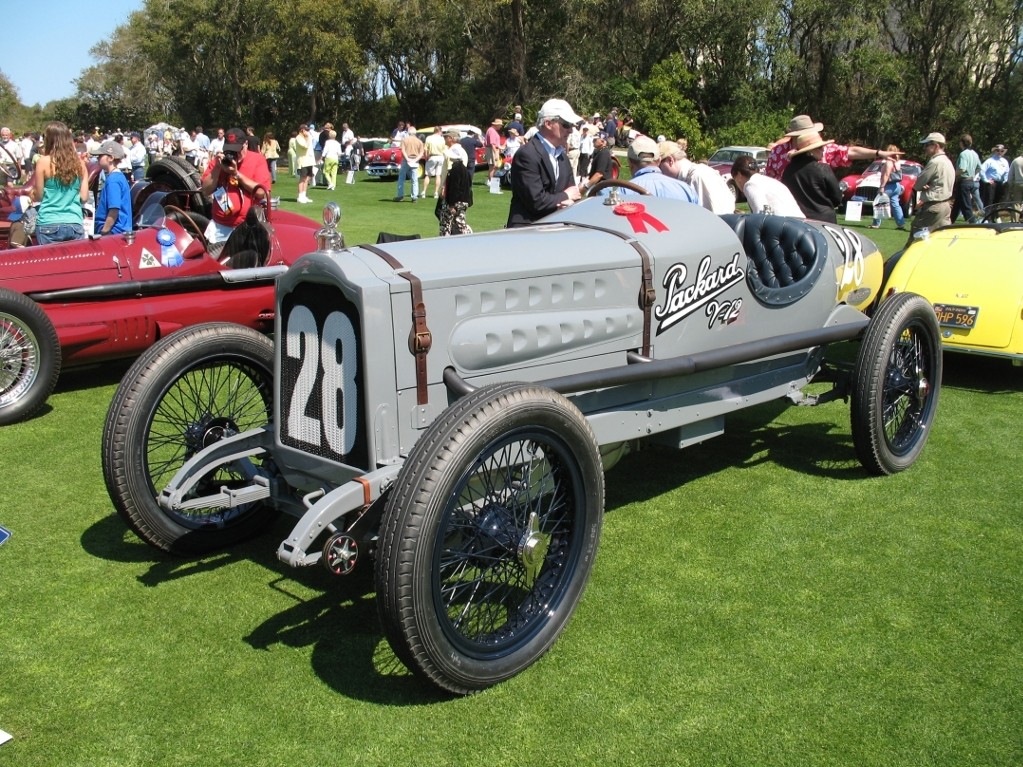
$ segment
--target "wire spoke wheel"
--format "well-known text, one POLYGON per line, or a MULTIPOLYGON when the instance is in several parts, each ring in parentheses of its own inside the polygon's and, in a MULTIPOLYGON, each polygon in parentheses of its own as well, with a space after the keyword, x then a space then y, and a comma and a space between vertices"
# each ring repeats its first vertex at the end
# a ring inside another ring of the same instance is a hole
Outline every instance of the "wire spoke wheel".
POLYGON ((537 660, 553 644, 581 597, 596 552, 603 507, 603 477, 598 448, 586 420, 568 400, 547 389, 519 384, 503 384, 481 389, 451 406, 416 443, 390 496, 382 524, 377 565, 378 602, 386 634, 398 657, 421 676, 445 690, 465 695, 516 675, 537 660))
MULTIPOLYGON (((271 507, 257 501, 232 507, 165 509, 156 498, 188 459, 222 439, 267 425, 272 415, 273 377, 273 345, 265 336, 246 327, 222 324, 205 324, 183 329, 150 348, 127 372, 111 404, 104 431, 103 450, 104 479, 116 510, 142 539, 160 549, 177 553, 200 553, 235 543, 259 532, 269 524, 271 507)), ((247 486, 261 467, 258 461, 246 459, 222 465, 198 482, 193 492, 197 497, 247 486)))
POLYGON ((492 446, 464 475, 448 506, 438 539, 434 589, 438 613, 447 617, 441 624, 452 642, 469 654, 486 655, 495 650, 507 649, 530 636, 543 620, 571 563, 573 536, 580 526, 578 498, 582 490, 580 473, 553 434, 527 433, 492 446))
POLYGON ((30 417, 43 406, 56 384, 61 365, 61 352, 56 332, 45 312, 33 301, 20 293, 0 288, 0 426, 30 417))
POLYGON ((881 304, 866 331, 857 361, 851 411, 852 431, 858 455, 864 466, 874 474, 891 474, 909 467, 918 457, 927 439, 936 412, 942 372, 942 356, 938 325, 933 309, 925 299, 914 294, 905 293, 895 295, 881 304))

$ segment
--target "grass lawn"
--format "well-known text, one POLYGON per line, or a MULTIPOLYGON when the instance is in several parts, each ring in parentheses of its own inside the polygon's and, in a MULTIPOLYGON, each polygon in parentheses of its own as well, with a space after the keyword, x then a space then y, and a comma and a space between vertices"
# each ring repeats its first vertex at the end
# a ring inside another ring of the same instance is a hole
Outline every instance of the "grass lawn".
MULTIPOLYGON (((651 450, 632 455, 607 475, 608 501, 601 547, 587 593, 562 638, 540 662, 511 681, 467 699, 447 699, 418 684, 393 657, 376 620, 371 572, 338 580, 317 567, 295 571, 278 562, 273 554, 292 522, 283 518, 270 534, 238 548, 192 561, 164 556, 137 540, 113 514, 100 471, 100 440, 106 409, 126 364, 66 373, 41 417, 0 429, 4 498, 0 522, 14 534, 0 549, 0 728, 14 737, 0 748, 0 767, 204 765, 781 765, 1017 765, 1023 763, 1023 525, 1018 489, 1023 374, 1005 362, 949 355, 935 428, 921 460, 907 472, 884 479, 866 477, 855 458, 845 404, 799 409, 770 404, 736 415, 724 436, 684 451, 651 450)), ((393 203, 395 184, 366 181, 309 193, 318 204, 298 206, 290 178, 278 184, 283 207, 314 215, 328 198, 340 201, 347 243, 375 241, 378 230, 435 235, 432 201, 393 203)), ((510 194, 492 195, 478 185, 469 223, 480 231, 504 225, 510 194)), ((905 240, 890 221, 871 234, 888 255, 905 240)))

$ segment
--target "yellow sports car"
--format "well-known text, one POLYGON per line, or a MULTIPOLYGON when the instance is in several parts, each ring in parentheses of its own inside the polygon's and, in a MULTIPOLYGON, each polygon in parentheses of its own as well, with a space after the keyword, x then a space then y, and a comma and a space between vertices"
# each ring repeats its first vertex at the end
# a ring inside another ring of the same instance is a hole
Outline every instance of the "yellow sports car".
POLYGON ((922 295, 933 304, 938 319, 942 344, 945 350, 1011 358, 1015 365, 1023 365, 1023 223, 984 223, 969 225, 953 225, 930 232, 927 239, 916 241, 903 252, 892 257, 886 266, 887 277, 883 294, 908 291, 922 295))

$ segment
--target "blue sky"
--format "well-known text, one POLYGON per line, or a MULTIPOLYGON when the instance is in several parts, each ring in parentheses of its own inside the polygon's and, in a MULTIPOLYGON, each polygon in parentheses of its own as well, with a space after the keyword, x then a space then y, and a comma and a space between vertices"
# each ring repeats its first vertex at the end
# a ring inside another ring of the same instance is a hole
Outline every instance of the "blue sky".
MULTIPOLYGON (((78 0, 51 0, 38 6, 39 17, 27 28, 5 35, 0 69, 18 90, 20 101, 29 106, 71 96, 76 92, 72 83, 86 67, 96 63, 89 55, 89 50, 98 42, 107 39, 116 27, 126 22, 131 12, 142 8, 144 0, 105 0, 96 6, 84 5, 78 0), (49 46, 49 51, 42 52, 39 46, 49 46)), ((26 5, 16 15, 30 12, 26 5)))

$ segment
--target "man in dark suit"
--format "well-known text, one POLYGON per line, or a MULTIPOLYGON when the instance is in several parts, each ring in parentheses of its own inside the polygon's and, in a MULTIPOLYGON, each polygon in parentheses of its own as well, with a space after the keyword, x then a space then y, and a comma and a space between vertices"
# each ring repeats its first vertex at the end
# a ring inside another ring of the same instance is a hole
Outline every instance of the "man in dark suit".
POLYGON ((551 99, 544 103, 538 114, 536 135, 516 152, 511 176, 512 198, 507 224, 509 228, 525 226, 579 200, 581 196, 567 153, 567 143, 574 127, 583 121, 565 100, 551 99))

